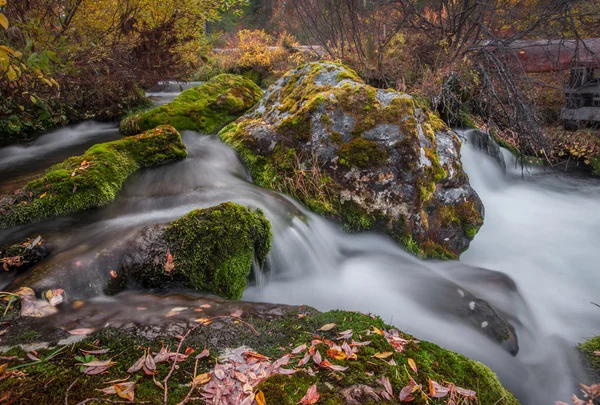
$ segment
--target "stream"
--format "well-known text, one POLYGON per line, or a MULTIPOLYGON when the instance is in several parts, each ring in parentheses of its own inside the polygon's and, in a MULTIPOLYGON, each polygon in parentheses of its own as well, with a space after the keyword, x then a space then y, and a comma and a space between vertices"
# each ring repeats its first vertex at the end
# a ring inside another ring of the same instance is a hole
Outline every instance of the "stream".
MULTIPOLYGON (((98 299, 118 305, 120 297, 105 297, 104 292, 107 269, 71 265, 89 260, 103 249, 120 244, 144 226, 171 221, 197 208, 204 208, 228 201, 262 209, 273 225, 273 247, 265 272, 256 271, 252 285, 244 292, 244 301, 311 305, 320 310, 344 309, 376 314, 405 331, 480 361, 491 367, 523 404, 551 404, 558 400, 567 400, 585 378, 575 345, 600 333, 600 309, 590 303, 600 301, 600 283, 598 237, 600 226, 600 181, 583 176, 532 169, 522 171, 508 152, 503 150, 507 171, 468 142, 469 133, 459 132, 465 139, 462 154, 463 165, 486 208, 485 224, 459 262, 421 261, 410 255, 385 236, 374 233, 352 235, 342 232, 335 224, 306 210, 296 201, 284 195, 255 186, 235 153, 217 138, 183 130, 182 135, 190 157, 184 161, 137 172, 130 177, 114 202, 100 209, 0 231, 0 244, 40 234, 52 244, 52 256, 22 275, 0 274, 0 291, 22 285, 38 289, 64 288, 70 298, 98 299), (469 305, 458 300, 461 288, 490 303, 514 328, 519 340, 520 351, 515 357, 451 309, 458 305, 469 305)), ((66 157, 79 154, 93 144, 120 138, 115 125, 88 122, 46 134, 30 145, 0 149, 0 193, 10 191, 66 157)), ((166 86, 153 94, 159 104, 177 95, 178 87, 166 86)))

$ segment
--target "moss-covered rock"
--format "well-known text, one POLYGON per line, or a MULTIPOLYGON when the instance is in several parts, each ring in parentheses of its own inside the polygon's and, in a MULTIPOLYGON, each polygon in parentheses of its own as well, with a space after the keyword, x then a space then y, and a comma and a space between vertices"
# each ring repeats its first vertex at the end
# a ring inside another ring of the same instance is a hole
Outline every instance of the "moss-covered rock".
POLYGON ((127 178, 138 169, 157 165, 185 158, 188 154, 179 134, 172 126, 162 126, 136 136, 108 143, 98 144, 87 150, 83 155, 71 157, 52 167, 37 179, 31 181, 23 188, 5 196, 0 196, 0 229, 62 215, 69 214, 105 205, 113 200, 127 178))
POLYGON ((483 204, 471 186, 460 162, 460 141, 440 119, 410 96, 390 90, 376 89, 365 84, 355 73, 342 65, 331 63, 311 63, 288 73, 268 90, 258 106, 220 132, 220 137, 237 151, 249 169, 257 184, 291 194, 312 210, 340 221, 348 231, 377 230, 385 232, 418 256, 446 259, 456 258, 467 248, 483 222, 483 204))
POLYGON ((597 354, 600 354, 600 335, 593 338, 578 346, 580 350, 583 355, 584 359, 594 371, 598 375, 600 375, 600 356, 597 354))
POLYGON ((171 125, 178 130, 192 130, 204 133, 213 133, 237 118, 257 103, 263 94, 262 90, 250 79, 240 76, 228 74, 221 74, 201 85, 184 91, 170 103, 163 105, 151 110, 132 115, 122 121, 120 129, 123 134, 129 135, 153 128, 159 125, 171 125))
POLYGON ((247 279, 250 274, 254 259, 262 267, 271 246, 271 227, 261 210, 252 210, 233 203, 224 203, 214 207, 196 210, 169 224, 153 226, 146 228, 126 245, 125 252, 121 255, 119 276, 113 284, 123 288, 125 284, 124 278, 132 278, 145 287, 154 288, 164 288, 176 286, 207 291, 231 299, 239 299, 247 285, 247 279))
MULTIPOLYGON (((416 340, 410 335, 395 331, 378 317, 365 315, 357 312, 335 311, 320 313, 312 308, 188 299, 174 296, 164 297, 125 296, 122 301, 80 303, 77 309, 57 314, 52 319, 52 331, 31 319, 24 324, 15 322, 3 337, 3 343, 13 342, 24 331, 36 341, 55 341, 69 336, 64 330, 102 326, 94 334, 64 350, 58 348, 38 349, 36 355, 42 362, 26 364, 16 359, 28 357, 22 349, 12 349, 0 355, 17 357, 11 359, 7 370, 17 367, 25 373, 21 378, 0 378, 0 393, 18 396, 23 403, 63 403, 68 386, 72 403, 103 396, 96 390, 107 387, 106 382, 129 377, 128 381, 135 381, 135 400, 154 402, 165 393, 152 380, 163 381, 171 368, 171 362, 156 363, 155 378, 145 375, 143 371, 128 373, 128 369, 148 350, 155 356, 163 347, 175 351, 181 336, 186 336, 180 351, 193 354, 183 359, 174 370, 168 385, 168 404, 180 403, 190 390, 189 384, 196 369, 196 375, 214 372, 216 364, 228 375, 230 360, 235 354, 250 351, 269 357, 272 363, 304 343, 310 348, 315 338, 314 349, 319 351, 323 359, 349 369, 336 372, 317 366, 311 358, 303 367, 297 365, 308 349, 291 356, 287 369, 298 369, 292 376, 276 375, 262 382, 253 392, 263 392, 267 404, 297 404, 310 386, 316 384, 321 397, 319 404, 345 405, 344 396, 352 387, 367 387, 379 393, 384 389, 379 382, 384 377, 388 378, 396 398, 384 403, 400 404, 398 397, 400 390, 413 380, 422 386, 423 394, 416 392, 413 404, 446 404, 449 398, 429 398, 429 379, 445 385, 449 384, 475 391, 480 404, 515 405, 519 402, 501 384, 491 370, 482 364, 428 342, 416 340), (80 370, 82 350, 93 350, 110 349, 107 354, 96 354, 97 360, 112 360, 115 364, 101 375, 83 375, 80 370), (356 347, 356 360, 335 360, 327 352, 330 344, 352 343, 370 341, 368 345, 356 347), (382 332, 387 331, 405 341, 403 351, 397 351, 382 332), (195 356, 206 347, 211 355, 196 362, 195 356), (338 332, 352 330, 352 337, 341 338, 338 332), (202 327, 190 320, 199 316, 205 320, 202 327), (413 359, 418 371, 412 372, 407 359, 413 359), (319 330, 325 324, 336 324, 330 331, 319 330), (385 359, 373 357, 385 353, 385 359), (135 307, 143 307, 144 311, 135 311, 135 307), (124 305, 132 310, 122 311, 124 305), (188 336, 185 332, 195 326, 188 336)), ((204 378, 194 394, 200 395, 206 382, 204 378)), ((243 356, 233 364, 245 364, 243 356)), ((257 357, 250 357, 256 365, 257 357)))
POLYGON ((5 271, 20 270, 24 270, 39 262, 49 255, 49 250, 45 242, 40 235, 37 237, 32 239, 28 239, 20 243, 3 247, 4 246, 0 246, 0 267, 5 271))

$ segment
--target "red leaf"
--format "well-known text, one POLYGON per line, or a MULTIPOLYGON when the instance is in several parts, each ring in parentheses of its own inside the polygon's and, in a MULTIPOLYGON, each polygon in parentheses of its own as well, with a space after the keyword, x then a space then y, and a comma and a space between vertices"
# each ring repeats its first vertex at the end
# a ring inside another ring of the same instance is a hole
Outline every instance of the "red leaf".
POLYGON ((299 404, 306 405, 310 405, 314 404, 320 399, 320 395, 317 391, 317 387, 316 384, 315 384, 308 388, 308 389, 305 396, 300 400, 299 404))

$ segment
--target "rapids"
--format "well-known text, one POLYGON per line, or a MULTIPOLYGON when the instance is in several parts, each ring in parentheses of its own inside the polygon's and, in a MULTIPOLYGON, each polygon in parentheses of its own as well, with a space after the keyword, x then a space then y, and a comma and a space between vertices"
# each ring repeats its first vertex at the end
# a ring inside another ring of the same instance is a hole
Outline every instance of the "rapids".
MULTIPOLYGON (((310 212, 289 197, 252 185, 248 174, 234 152, 215 137, 184 131, 182 135, 190 156, 184 161, 138 172, 129 179, 113 204, 85 213, 0 231, 0 244, 42 234, 54 248, 52 256, 24 275, 0 274, 0 291, 22 285, 38 288, 65 288, 69 299, 84 298, 110 302, 112 310, 121 298, 103 296, 107 269, 59 265, 86 261, 104 248, 121 243, 142 226, 173 220, 196 208, 210 207, 227 200, 262 209, 273 226, 274 244, 266 269, 256 270, 253 282, 243 296, 248 301, 310 305, 322 310, 339 308, 374 313, 405 331, 478 360, 491 367, 524 404, 546 404, 568 399, 579 381, 586 381, 574 345, 600 333, 600 310, 589 302, 598 300, 600 249, 596 248, 600 226, 600 180, 533 169, 522 171, 506 150, 507 173, 468 141, 470 133, 460 133, 465 139, 462 153, 463 165, 486 208, 485 224, 460 262, 420 261, 402 250, 386 236, 373 233, 350 235, 341 231, 335 224, 310 212), (459 289, 464 289, 492 304, 514 326, 521 349, 515 357, 478 331, 478 327, 454 314, 459 289)), ((78 154, 92 144, 118 138, 115 126, 90 122, 45 135, 31 145, 0 149, 0 191, 8 191, 67 156, 78 154)), ((160 103, 177 93, 168 86, 156 95, 160 103)))

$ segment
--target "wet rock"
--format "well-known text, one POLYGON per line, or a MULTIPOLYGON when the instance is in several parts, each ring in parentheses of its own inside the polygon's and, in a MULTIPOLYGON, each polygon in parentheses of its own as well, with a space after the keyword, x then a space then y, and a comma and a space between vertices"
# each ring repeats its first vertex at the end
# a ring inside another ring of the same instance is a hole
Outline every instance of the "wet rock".
POLYGON ((155 127, 159 125, 171 125, 178 130, 192 130, 204 133, 213 133, 237 118, 257 103, 263 93, 261 89, 250 80, 241 76, 226 74, 221 74, 199 86, 184 91, 170 103, 158 107, 152 110, 132 115, 121 121, 120 132, 126 135, 132 135, 155 127))
POLYGON ((21 270, 21 271, 27 269, 41 261, 49 255, 49 249, 42 237, 38 236, 37 238, 29 239, 21 243, 10 246, 4 248, 0 248, 0 262, 1 266, 4 271, 21 270))
POLYGON ((475 146, 493 159, 500 167, 505 174, 506 172, 506 163, 503 155, 501 151, 500 147, 494 139, 488 133, 478 130, 469 130, 466 135, 469 141, 475 146))
POLYGON ((47 170, 42 176, 29 182, 24 188, 14 191, 11 195, 0 196, 0 229, 37 221, 57 216, 70 214, 105 205, 113 201, 126 179, 133 173, 141 168, 153 166, 185 158, 187 153, 180 135, 172 126, 162 126, 136 136, 112 142, 97 144, 86 151, 83 155, 71 157, 47 170))
POLYGON ((220 132, 220 137, 238 152, 257 184, 290 194, 314 211, 340 221, 348 231, 380 230, 387 233, 412 252, 421 256, 445 259, 456 258, 467 248, 483 222, 483 204, 471 186, 460 162, 460 141, 439 118, 408 95, 389 90, 376 89, 367 85, 350 69, 334 63, 311 63, 288 73, 270 88, 256 107, 220 132))
POLYGON ((169 224, 150 226, 141 231, 139 235, 126 244, 124 251, 120 255, 120 266, 112 287, 125 287, 129 278, 148 288, 163 288, 182 287, 206 291, 231 299, 240 299, 255 260, 262 267, 271 246, 271 237, 270 224, 260 210, 252 210, 233 203, 224 203, 211 208, 196 210, 169 224))

